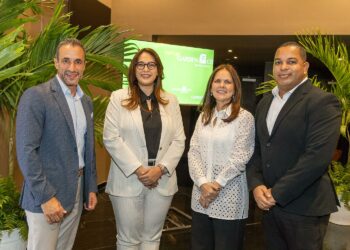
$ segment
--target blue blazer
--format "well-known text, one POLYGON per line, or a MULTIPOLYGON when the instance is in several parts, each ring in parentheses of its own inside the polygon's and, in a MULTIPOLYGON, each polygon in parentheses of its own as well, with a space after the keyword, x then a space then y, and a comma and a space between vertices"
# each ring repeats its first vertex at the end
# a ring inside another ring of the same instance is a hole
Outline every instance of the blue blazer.
MULTIPOLYGON (((40 85, 30 88, 24 92, 20 100, 17 114, 16 127, 16 145, 18 162, 24 177, 24 181, 20 203, 23 209, 33 212, 42 212, 41 205, 53 197, 56 197, 67 211, 71 211, 74 205, 79 177, 78 176, 79 163, 73 123, 69 108, 63 92, 56 77, 49 81, 40 85)), ((91 100, 88 96, 84 95, 81 100, 83 108, 85 113, 87 125, 87 132, 85 136, 85 149, 84 194, 84 202, 87 202, 90 192, 97 192, 96 177, 96 168, 94 144, 93 109, 91 100)))

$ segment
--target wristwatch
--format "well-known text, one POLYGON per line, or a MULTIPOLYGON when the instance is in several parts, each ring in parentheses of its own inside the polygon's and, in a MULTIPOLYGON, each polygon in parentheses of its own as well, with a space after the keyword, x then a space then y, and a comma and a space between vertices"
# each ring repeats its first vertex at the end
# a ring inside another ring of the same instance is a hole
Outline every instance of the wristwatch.
POLYGON ((158 164, 159 169, 160 168, 163 175, 168 173, 168 172, 167 168, 163 165, 162 164, 158 164))

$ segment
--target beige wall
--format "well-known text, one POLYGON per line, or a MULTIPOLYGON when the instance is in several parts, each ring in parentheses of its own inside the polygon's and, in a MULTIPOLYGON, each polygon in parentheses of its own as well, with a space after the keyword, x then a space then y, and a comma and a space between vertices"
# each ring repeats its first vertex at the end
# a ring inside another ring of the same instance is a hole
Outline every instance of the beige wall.
POLYGON ((112 23, 125 27, 134 29, 135 33, 145 35, 145 40, 149 39, 152 35, 293 35, 305 31, 305 29, 312 29, 319 28, 323 32, 337 34, 350 34, 350 17, 349 13, 350 5, 350 1, 346 0, 320 0, 316 1, 312 0, 245 0, 243 1, 233 0, 150 0, 146 1, 142 0, 113 0, 111 5, 112 9, 112 23))

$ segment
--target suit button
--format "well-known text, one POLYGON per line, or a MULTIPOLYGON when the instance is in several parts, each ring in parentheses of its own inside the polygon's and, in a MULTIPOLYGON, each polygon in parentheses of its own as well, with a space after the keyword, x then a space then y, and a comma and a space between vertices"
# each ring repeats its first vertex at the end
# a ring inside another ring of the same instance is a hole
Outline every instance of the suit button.
POLYGON ((267 169, 268 168, 271 166, 268 162, 266 165, 267 169))
POLYGON ((77 152, 77 148, 75 146, 74 151, 75 152, 77 152))
POLYGON ((269 141, 266 145, 266 147, 270 147, 271 145, 271 143, 269 141))
POLYGON ((159 150, 160 152, 162 149, 162 147, 160 147, 159 150))

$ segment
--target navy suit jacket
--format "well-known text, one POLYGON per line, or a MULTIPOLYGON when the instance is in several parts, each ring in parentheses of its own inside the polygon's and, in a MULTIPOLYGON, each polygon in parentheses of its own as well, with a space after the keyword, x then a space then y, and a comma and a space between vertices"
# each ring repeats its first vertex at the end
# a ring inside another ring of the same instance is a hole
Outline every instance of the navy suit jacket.
POLYGON ((265 95, 258 105, 256 112, 256 148, 248 169, 248 183, 251 190, 260 184, 272 189, 272 194, 278 204, 284 211, 307 216, 320 216, 328 214, 337 210, 336 206, 338 202, 333 185, 327 171, 339 137, 341 118, 341 112, 338 100, 333 95, 313 86, 308 80, 297 88, 289 98, 279 113, 270 136, 267 128, 266 119, 273 97, 271 93, 265 95))
MULTIPOLYGON (((16 124, 16 145, 18 162, 24 177, 24 181, 20 203, 23 209, 33 212, 42 212, 41 205, 49 200, 50 198, 55 197, 60 201, 64 209, 71 211, 74 205, 79 177, 78 178, 79 161, 72 117, 65 97, 56 77, 49 81, 40 85, 30 88, 24 92, 21 98, 18 109, 16 124)), ((87 131, 85 137, 85 152, 84 157, 85 161, 84 176, 84 202, 88 202, 89 192, 97 192, 96 177, 96 168, 94 144, 93 109, 91 100, 88 96, 84 95, 81 100, 83 108, 85 113, 87 125, 87 131)))

